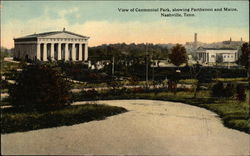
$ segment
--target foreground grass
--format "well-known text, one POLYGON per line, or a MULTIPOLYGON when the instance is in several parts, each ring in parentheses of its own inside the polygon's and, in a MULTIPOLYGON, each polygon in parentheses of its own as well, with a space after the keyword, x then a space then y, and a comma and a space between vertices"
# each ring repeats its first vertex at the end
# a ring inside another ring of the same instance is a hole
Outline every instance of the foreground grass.
POLYGON ((15 70, 20 67, 20 64, 19 63, 7 62, 8 61, 1 60, 1 74, 2 74, 10 70, 15 70))
POLYGON ((128 111, 125 108, 113 106, 104 105, 96 104, 84 104, 86 105, 69 106, 65 108, 59 110, 43 112, 21 112, 12 108, 8 108, 2 109, 1 124, 1 133, 4 134, 4 133, 19 132, 34 130, 38 129, 56 127, 63 126, 67 126, 77 124, 94 120, 101 120, 107 117, 128 111))

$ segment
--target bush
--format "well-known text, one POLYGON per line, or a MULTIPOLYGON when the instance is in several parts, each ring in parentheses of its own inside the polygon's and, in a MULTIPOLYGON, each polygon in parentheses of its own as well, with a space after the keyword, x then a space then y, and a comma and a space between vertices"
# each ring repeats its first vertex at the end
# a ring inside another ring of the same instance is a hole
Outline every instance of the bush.
POLYGON ((198 74, 197 79, 199 82, 200 83, 210 83, 212 81, 213 75, 211 71, 205 68, 203 69, 205 70, 203 70, 198 74))
POLYGON ((224 97, 233 97, 235 93, 235 89, 233 85, 234 84, 228 83, 224 90, 224 97))
POLYGON ((241 101, 245 101, 246 100, 246 96, 245 89, 244 85, 240 84, 238 84, 236 88, 236 94, 237 100, 241 101))
POLYGON ((60 108, 71 103, 71 99, 70 84, 63 76, 59 70, 54 67, 50 65, 42 65, 34 64, 36 65, 31 65, 24 67, 22 71, 17 76, 16 83, 10 87, 9 92, 11 105, 15 107, 19 107, 27 109, 43 110, 60 108))
POLYGON ((224 85, 221 81, 217 82, 212 88, 212 96, 215 97, 232 97, 235 93, 235 89, 233 85, 234 84, 228 83, 225 88, 224 85))
POLYGON ((86 91, 82 90, 79 95, 78 100, 97 100, 99 98, 100 94, 94 89, 90 90, 88 90, 86 91))
POLYGON ((131 94, 132 93, 131 89, 130 89, 123 87, 121 88, 119 88, 111 89, 106 92, 107 96, 111 95, 114 96, 119 96, 127 94, 131 94))
MULTIPOLYGON (((8 83, 6 80, 1 79, 0 83, 1 81, 0 89, 2 90, 7 89, 8 89, 9 84, 8 83)), ((1 91, 1 92, 2 92, 3 91, 1 91)))

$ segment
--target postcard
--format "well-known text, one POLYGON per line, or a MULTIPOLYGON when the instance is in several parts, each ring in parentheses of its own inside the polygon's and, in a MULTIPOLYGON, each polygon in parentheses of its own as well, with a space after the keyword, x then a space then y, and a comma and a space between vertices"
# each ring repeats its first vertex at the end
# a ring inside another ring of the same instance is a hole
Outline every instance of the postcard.
POLYGON ((250 155, 249 137, 249 102, 250 96, 249 83, 250 79, 249 34, 249 2, 245 0, 241 1, 130 1, 86 1, 0 1, 1 15, 1 126, 1 155, 168 155, 175 156, 194 155, 198 156, 217 155, 225 156, 232 155, 250 155))

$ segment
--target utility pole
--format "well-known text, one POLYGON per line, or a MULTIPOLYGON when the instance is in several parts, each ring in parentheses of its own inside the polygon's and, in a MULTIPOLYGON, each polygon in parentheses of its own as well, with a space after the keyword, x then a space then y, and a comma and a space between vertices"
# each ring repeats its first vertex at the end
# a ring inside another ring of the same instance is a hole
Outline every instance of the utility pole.
POLYGON ((155 78, 154 73, 155 61, 153 59, 153 65, 152 78, 153 82, 154 80, 154 76, 155 78))
POLYGON ((146 88, 148 88, 148 45, 146 42, 146 88))
POLYGON ((112 76, 114 76, 114 69, 115 71, 114 66, 114 62, 115 60, 113 55, 112 58, 112 76))

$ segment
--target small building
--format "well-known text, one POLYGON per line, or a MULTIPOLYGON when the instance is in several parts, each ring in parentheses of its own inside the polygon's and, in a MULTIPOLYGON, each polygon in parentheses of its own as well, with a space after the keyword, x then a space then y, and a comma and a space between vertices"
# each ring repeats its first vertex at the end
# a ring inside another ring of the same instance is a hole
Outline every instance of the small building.
POLYGON ((237 49, 229 48, 207 48, 199 47, 196 52, 198 60, 199 61, 203 63, 217 63, 215 62, 222 63, 232 63, 237 61, 238 59, 238 51, 237 49))
POLYGON ((88 60, 88 41, 89 37, 84 36, 67 31, 66 31, 64 27, 63 31, 57 31, 47 32, 29 35, 23 37, 15 38, 14 39, 14 45, 15 43, 14 52, 14 57, 15 59, 26 60, 30 59, 31 60, 36 60, 45 61, 52 60, 50 61, 59 60, 63 60, 68 61, 66 60, 79 61, 84 61, 88 60))

